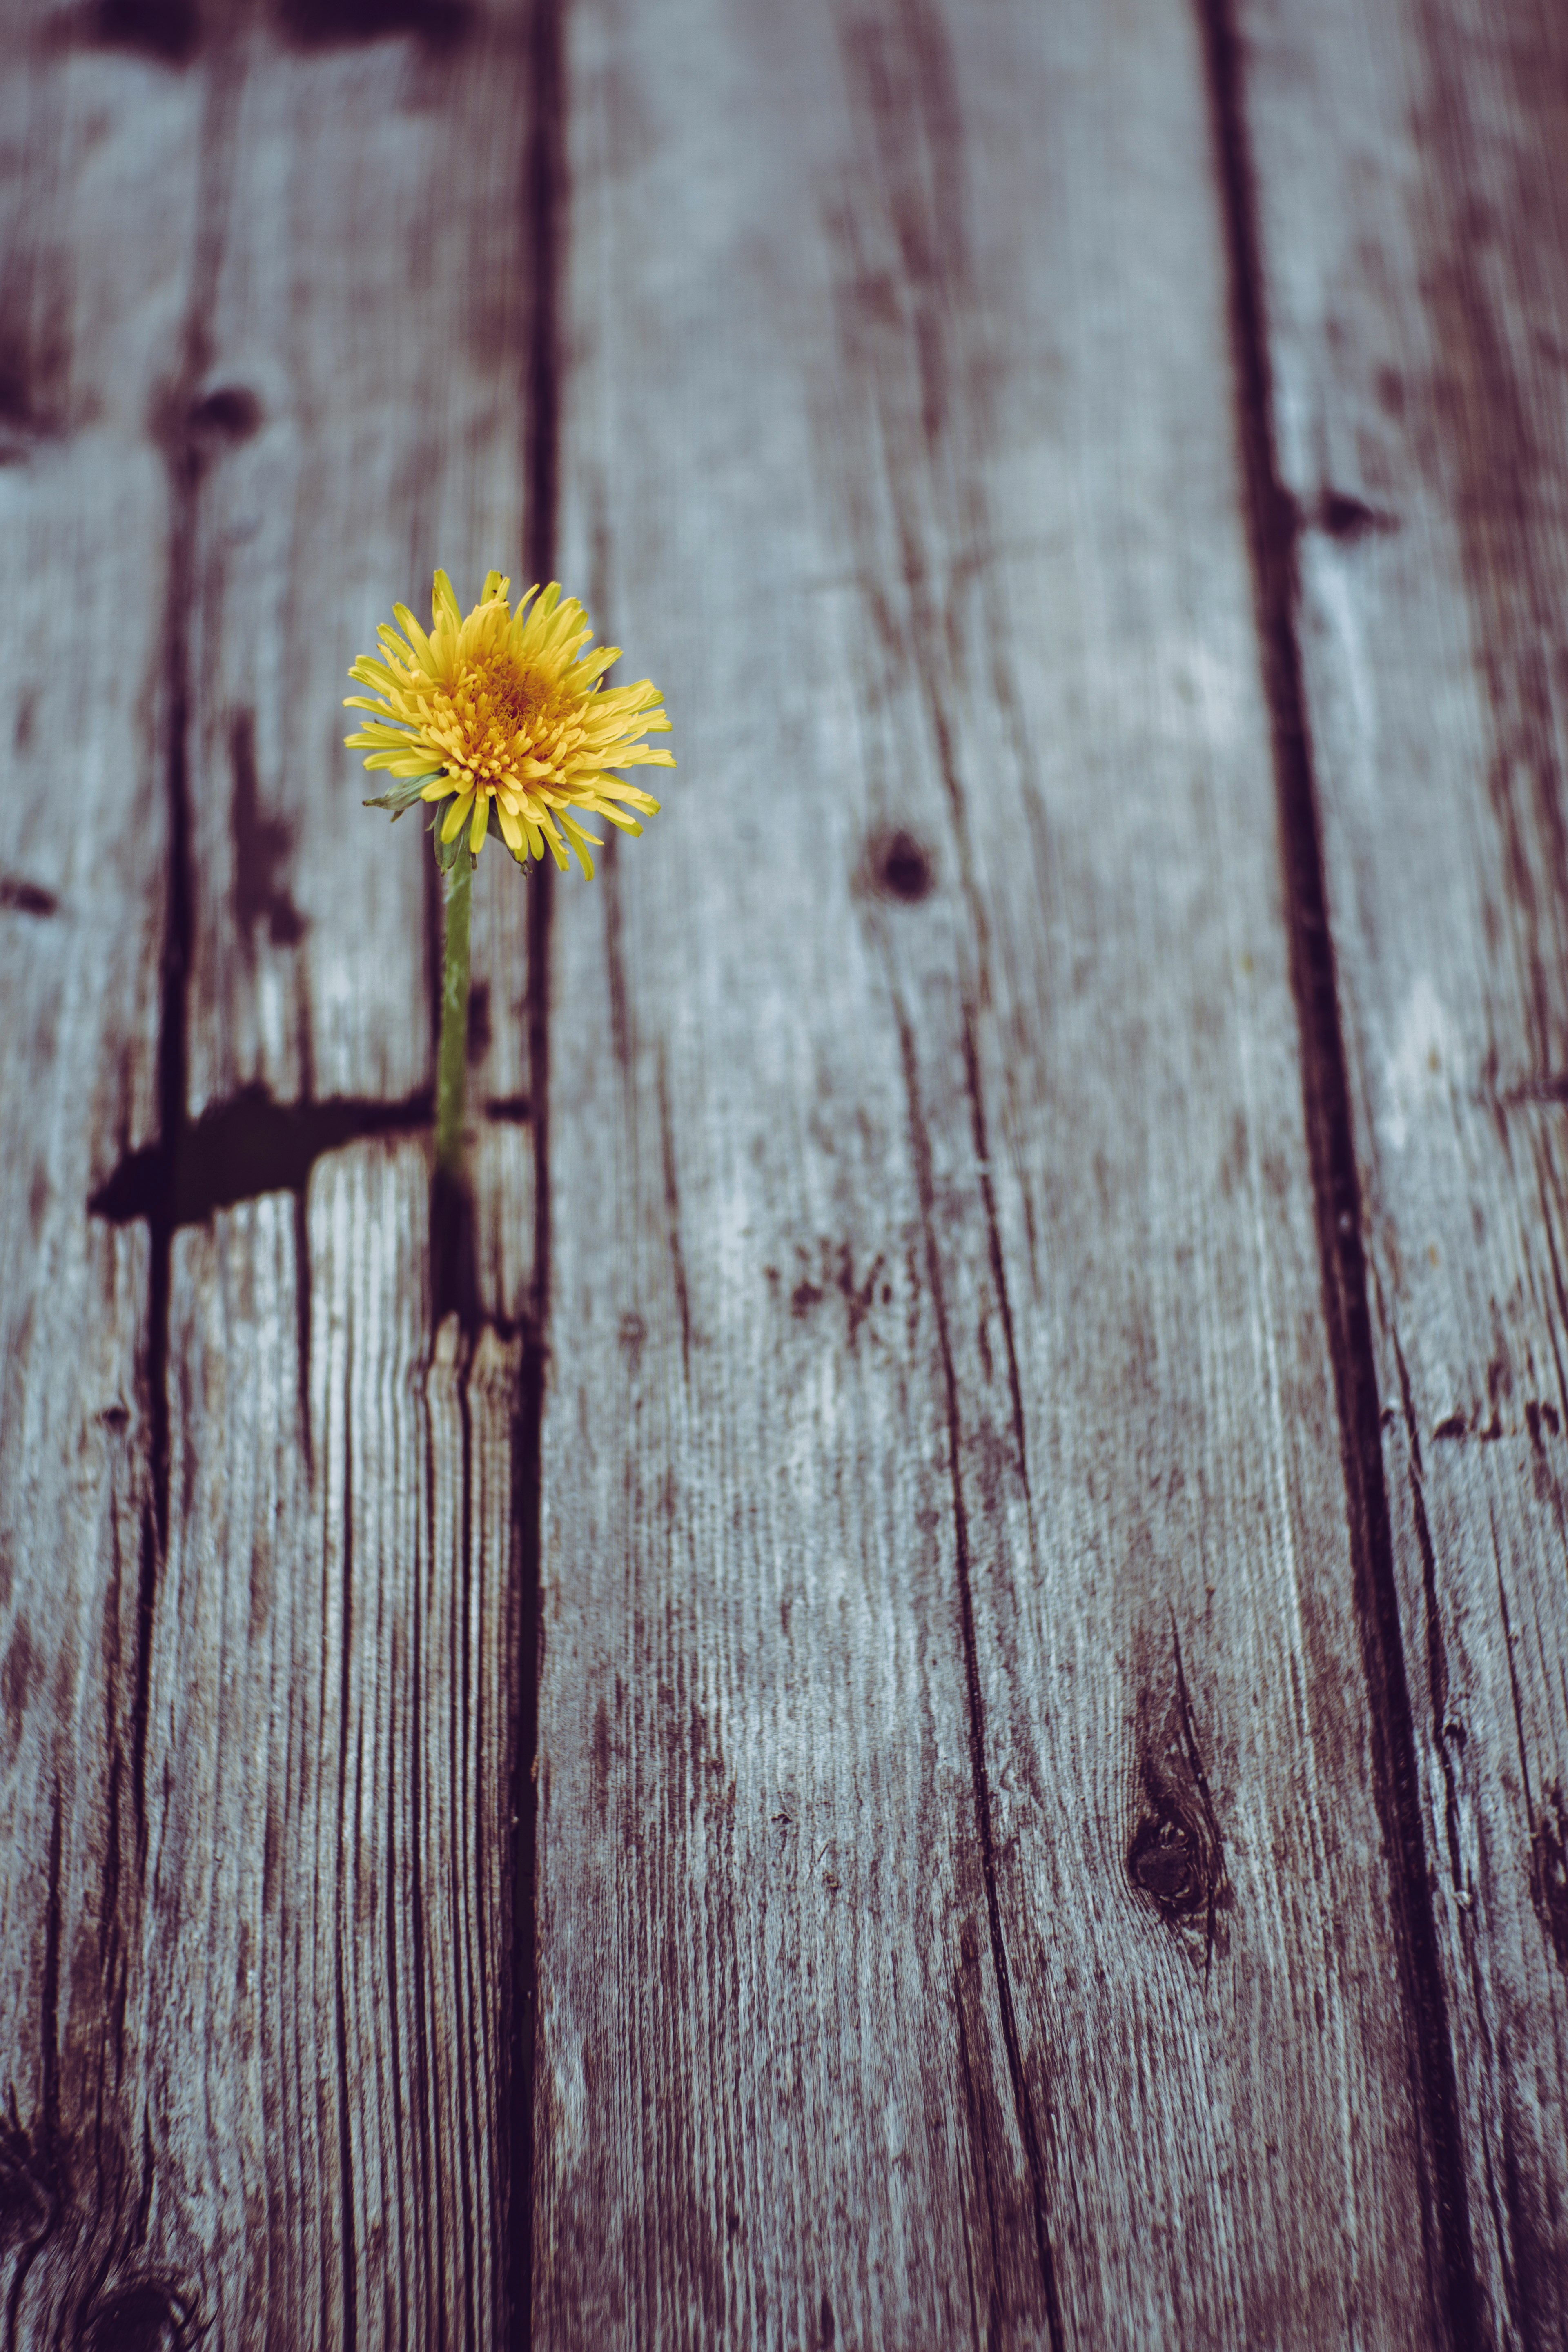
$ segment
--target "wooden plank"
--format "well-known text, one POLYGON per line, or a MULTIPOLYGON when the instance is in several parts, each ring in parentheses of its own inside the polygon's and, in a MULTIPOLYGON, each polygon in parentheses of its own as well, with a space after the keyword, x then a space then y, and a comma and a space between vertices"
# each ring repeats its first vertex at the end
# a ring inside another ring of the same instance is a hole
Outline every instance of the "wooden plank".
POLYGON ((1298 506, 1300 638, 1352 1093, 1386 1478, 1458 2110, 1468 2234, 1486 2340, 1521 2347, 1560 2343, 1568 2328, 1568 1892, 1563 1797, 1568 1703, 1564 1675, 1563 1073, 1568 1067, 1568 878, 1562 826, 1568 683, 1568 52, 1561 14, 1528 3, 1288 9, 1247 0, 1245 90, 1257 181, 1279 477, 1298 506))
POLYGON ((301 1268, 294 1203, 277 1194, 219 1216, 176 1244, 171 1336, 189 1400, 174 1423, 175 1521, 151 1638, 148 1751, 155 1759, 139 1946, 122 1956, 126 1984, 119 2146, 77 2153, 70 2197, 19 2283, 18 2342, 44 2341, 63 2320, 100 2326, 134 2294, 221 2344, 496 2341, 503 2284, 497 2163, 512 1570, 510 1459, 517 1358, 487 1332, 469 1354, 450 1318, 432 1351, 423 1317, 427 1172, 421 1147, 367 1144, 325 1159, 313 1178, 301 1268), (308 1421, 301 1418, 300 1281, 309 1281, 308 1421))
POLYGON ((667 694, 682 765, 647 842, 612 850, 601 886, 557 891, 552 1005, 552 1359, 543 1440, 534 2341, 1423 2345, 1446 2339, 1426 2103, 1413 2074, 1357 1622, 1280 896, 1269 743, 1230 404, 1225 246, 1198 26, 1182 7, 946 12, 921 0, 779 10, 584 0, 571 17, 573 224, 563 396, 563 569, 667 694))
POLYGON ((363 1145, 321 1161, 310 1198, 309 1439, 300 1425, 295 1214, 287 1195, 247 1205, 181 1240, 174 1306, 176 1359, 203 1406, 184 1418, 174 1467, 182 1507, 162 1593, 153 1703, 154 1746, 179 1767, 151 1837, 155 1906, 142 1958, 140 2032, 162 2144, 146 2225, 149 2259, 191 2282, 225 2344, 498 2341, 503 2271, 497 2168, 510 1717, 510 1444, 517 1362, 489 1332, 469 1356, 450 1317, 432 1350, 424 1318, 427 1164, 421 1146, 363 1145))
POLYGON ((0 2289, 7 2311, 67 2227, 92 2257, 134 2208, 140 2147, 117 2147, 119 2074, 127 2063, 128 1937, 139 1915, 134 1858, 146 1826, 145 1644, 139 1619, 153 1541, 146 1385, 150 1253, 145 1229, 116 1229, 89 1216, 88 1200, 121 1156, 157 1130, 167 850, 165 616, 172 591, 166 461, 149 433, 190 294, 197 215, 200 91, 142 58, 56 45, 39 21, 16 27, 0 90, 5 264, 0 284, 0 497, 14 583, 4 641, 6 780, 0 808, 0 2289), (94 2139, 126 2160, 95 2163, 94 2139))
POLYGON ((528 96, 520 12, 399 8, 271 18, 176 26, 179 8, 102 10, 98 29, 169 52, 155 64, 80 52, 82 25, 61 23, 39 48, 26 136, 73 190, 47 265, 87 257, 80 296, 37 263, 7 312, 26 358, 68 300, 92 301, 76 414, 16 413, 30 485, 48 456, 56 491, 28 520, 47 600, 16 641, 25 797, 8 806, 3 940, 21 1021, 5 1040, 7 1588, 0 1594, 7 1845, 0 1923, 8 2033, 0 2071, 0 2283, 20 2341, 172 2339, 247 2346, 496 2340, 505 2301, 507 1917, 514 1675, 513 1433, 534 1223, 522 983, 527 895, 498 869, 479 896, 475 1072, 479 1191, 466 1323, 431 1327, 426 1193, 435 899, 418 835, 363 814, 360 763, 342 750, 346 665, 398 594, 417 600, 432 569, 517 565, 529 256, 522 168, 528 96), (60 751, 88 780, 68 830, 50 824, 60 751), (82 626, 116 651, 104 692, 84 686, 82 626), (49 926, 33 902, 58 898, 61 946, 36 952, 49 926))

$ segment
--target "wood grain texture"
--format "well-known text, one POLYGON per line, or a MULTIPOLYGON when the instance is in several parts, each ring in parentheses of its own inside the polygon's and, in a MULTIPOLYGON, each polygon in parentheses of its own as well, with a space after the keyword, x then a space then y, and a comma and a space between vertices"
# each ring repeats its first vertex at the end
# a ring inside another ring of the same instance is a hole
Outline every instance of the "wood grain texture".
POLYGON ((558 893, 552 1004, 552 1362, 544 1423, 534 2327, 537 2343, 1425 2344, 1447 2340, 1426 2105, 1412 2058, 1372 1751, 1286 950, 1269 740, 1232 410, 1224 230, 1198 25, 1184 8, 952 11, 910 0, 779 10, 605 2, 571 16, 572 236, 563 401, 563 563, 668 695, 682 764, 647 842, 612 852, 602 888, 558 893))
POLYGON ((1568 66, 1558 20, 1525 0, 1382 0, 1374 12, 1226 0, 1032 9, 1021 0, 572 0, 561 89, 540 87, 556 11, 432 0, 104 0, 8 15, 0 100, 0 501, 14 547, 0 898, 0 2308, 14 2347, 483 2345, 525 2330, 513 2053, 534 2029, 532 2331, 541 2345, 1553 2345, 1566 2330, 1563 1507, 1568 528, 1568 66), (431 1244, 426 1150, 437 905, 418 835, 361 814, 342 675, 395 597, 555 552, 564 575, 669 696, 682 764, 650 835, 549 898, 488 858, 476 898, 472 1224, 431 1244), (514 1973, 510 1873, 537 1705, 537 1994, 514 1973), (1318 818, 1345 1032, 1301 981, 1318 818), (541 1281, 551 1303, 538 1628, 530 1610, 541 1281), (1323 1018, 1343 1086, 1344 1170, 1324 1171, 1323 1018))
MULTIPOLYGON (((139 1599, 154 1548, 145 1393, 150 1253, 146 1230, 110 1227, 89 1215, 89 1197, 120 1155, 157 1130, 161 960, 168 898, 163 629, 170 589, 165 464, 149 431, 188 299, 196 229, 198 95, 157 69, 21 37, 1 84, 5 266, 0 278, 0 497, 14 583, 4 639, 5 784, 0 801, 0 2271, 8 2317, 18 2276, 58 2225, 79 2150, 115 2100, 127 1994, 126 1913, 118 1890, 145 1828, 144 1662, 139 1599)), ((92 2245, 121 2225, 135 2201, 136 2147, 95 2164, 78 2227, 92 2245)))
POLYGON ((1279 469, 1298 509, 1300 620, 1334 939, 1350 1053, 1387 1479, 1436 1922, 1456 2058, 1467 2204, 1483 2341, 1555 2346, 1568 2329, 1568 2145, 1563 2113, 1568 2044, 1568 1913, 1563 1479, 1564 1069, 1568 1069, 1568 874, 1563 829, 1568 636, 1568 53, 1561 13, 1531 5, 1417 5, 1288 12, 1247 0, 1245 88, 1262 237, 1279 469))
POLYGON ((42 2344, 73 2326, 110 2343, 115 2312, 161 2298, 171 2339, 237 2345, 497 2341, 503 2272, 497 2164, 510 1691, 511 1454, 517 1356, 487 1333, 468 1351, 451 1318, 432 1347, 422 1318, 427 1167, 421 1147, 370 1144, 329 1157, 316 1171, 302 1236, 288 1195, 246 1204, 179 1241, 172 1305, 175 1516, 149 1639, 146 1851, 131 1889, 106 1887, 98 1922, 64 1920, 61 2036, 86 2042, 97 2019, 97 1963, 106 1937, 121 1966, 108 2084, 71 2145, 37 2134, 11 2154, 16 2196, 30 2195, 50 2226, 17 2242, 14 2341, 42 2344), (308 1313, 309 1381, 300 1380, 301 1314, 308 1313))
POLYGON ((149 2211, 148 2250, 201 2283, 225 2343, 496 2341, 500 2321, 498 2125, 506 1790, 510 1729, 510 1439, 516 1363, 491 1336, 467 1360, 452 1318, 432 1349, 422 1315, 427 1167, 422 1149, 368 1145, 322 1161, 310 1201, 309 1446, 299 1406, 298 1268, 291 1204, 273 1197, 183 1243, 174 1304, 176 1359, 190 1395, 174 1468, 182 1506, 163 1592, 150 1743, 165 1769, 166 1808, 153 1828, 142 2045, 159 2058, 151 2103, 167 2145, 149 2211), (190 2049, 233 2052, 230 2063, 191 2069, 190 2049))
POLYGON ((0 482, 29 597, 7 635, 12 740, 0 853, 5 1399, 0 1444, 0 2303, 7 2345, 493 2343, 506 2326, 510 1889, 519 1565, 514 1444, 534 1217, 526 1037, 526 891, 498 869, 479 892, 473 1065, 479 1194, 458 1319, 432 1328, 426 1149, 437 910, 418 833, 361 813, 360 766, 342 748, 346 665, 398 594, 417 603, 437 562, 471 590, 490 562, 519 568, 528 301, 527 79, 520 14, 393 5, 223 15, 146 1, 38 21, 3 84, 11 257, 0 297, 0 482))

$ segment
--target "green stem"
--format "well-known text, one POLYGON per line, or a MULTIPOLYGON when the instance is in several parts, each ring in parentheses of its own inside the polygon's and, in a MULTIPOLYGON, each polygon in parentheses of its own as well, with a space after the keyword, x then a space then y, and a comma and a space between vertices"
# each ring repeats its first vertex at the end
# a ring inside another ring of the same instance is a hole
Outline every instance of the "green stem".
POLYGON ((459 852, 447 880, 441 1030, 438 1055, 437 1109, 437 1151, 438 1167, 454 1177, 461 1173, 468 1026, 470 914, 474 862, 465 846, 459 852))

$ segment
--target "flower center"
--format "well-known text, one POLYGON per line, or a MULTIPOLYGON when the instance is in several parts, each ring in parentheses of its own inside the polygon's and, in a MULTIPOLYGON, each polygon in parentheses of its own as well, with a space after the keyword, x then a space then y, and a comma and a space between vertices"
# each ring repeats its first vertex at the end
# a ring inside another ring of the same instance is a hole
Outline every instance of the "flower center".
POLYGON ((553 699, 549 681, 526 669, 504 650, 473 664, 438 700, 432 735, 449 752, 448 770, 462 772, 479 789, 521 782, 516 763, 535 754, 540 737, 549 731, 553 699))
POLYGON ((506 657, 496 662, 482 681, 481 692, 488 688, 488 698, 496 718, 512 734, 530 732, 530 722, 538 711, 542 699, 538 682, 506 657))

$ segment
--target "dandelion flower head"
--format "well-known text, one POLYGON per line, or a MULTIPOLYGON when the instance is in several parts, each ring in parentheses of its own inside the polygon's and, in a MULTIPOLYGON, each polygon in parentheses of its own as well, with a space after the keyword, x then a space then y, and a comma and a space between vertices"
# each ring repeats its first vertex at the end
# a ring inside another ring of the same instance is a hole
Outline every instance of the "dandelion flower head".
POLYGON ((345 742, 395 779, 389 791, 366 805, 387 806, 395 818, 416 799, 436 803, 438 855, 448 865, 464 842, 475 856, 493 831, 520 863, 542 859, 546 846, 563 871, 574 850, 588 877, 602 835, 586 832, 582 819, 602 818, 627 834, 640 834, 638 815, 658 813, 659 803, 611 772, 638 764, 675 765, 673 753, 639 740, 671 726, 651 681, 609 689, 600 680, 620 654, 614 646, 589 653, 593 633, 581 602, 563 595, 558 583, 530 589, 511 611, 509 579, 491 571, 478 605, 463 617, 447 573, 437 572, 429 635, 404 604, 394 607, 400 630, 379 628, 382 657, 363 656, 353 665, 351 677, 374 693, 347 698, 344 705, 373 714, 345 742))

